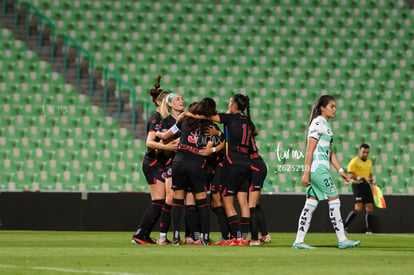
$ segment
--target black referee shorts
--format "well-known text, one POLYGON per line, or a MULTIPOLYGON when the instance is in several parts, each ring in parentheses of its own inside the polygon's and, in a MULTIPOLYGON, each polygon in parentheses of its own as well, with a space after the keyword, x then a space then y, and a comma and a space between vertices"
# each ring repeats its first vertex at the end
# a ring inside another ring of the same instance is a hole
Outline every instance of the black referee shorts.
POLYGON ((354 196, 355 202, 356 203, 362 202, 364 204, 369 203, 373 203, 373 196, 371 188, 369 184, 367 183, 352 183, 352 188, 354 196))

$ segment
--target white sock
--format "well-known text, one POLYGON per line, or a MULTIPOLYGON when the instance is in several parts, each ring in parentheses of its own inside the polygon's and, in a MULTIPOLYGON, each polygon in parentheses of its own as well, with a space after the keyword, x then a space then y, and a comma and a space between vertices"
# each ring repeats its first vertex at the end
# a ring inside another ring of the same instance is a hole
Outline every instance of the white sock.
POLYGON ((330 203, 329 204, 329 214, 330 220, 335 231, 338 239, 338 242, 343 242, 347 240, 345 234, 343 222, 341 217, 340 208, 341 203, 340 202, 339 198, 328 202, 330 203))
POLYGON ((161 242, 166 240, 167 233, 164 233, 160 232, 159 241, 161 241, 161 242))
POLYGON ((318 200, 310 199, 308 198, 305 203, 305 205, 301 213, 299 220, 297 233, 295 243, 303 243, 306 235, 310 226, 312 215, 318 204, 318 200))

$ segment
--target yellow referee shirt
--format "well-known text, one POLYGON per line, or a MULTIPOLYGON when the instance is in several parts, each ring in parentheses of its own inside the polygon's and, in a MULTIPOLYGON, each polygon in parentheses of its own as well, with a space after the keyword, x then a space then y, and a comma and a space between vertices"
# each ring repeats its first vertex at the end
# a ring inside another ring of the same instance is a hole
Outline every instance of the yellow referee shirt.
MULTIPOLYGON (((355 157, 349 162, 348 167, 348 173, 353 173, 357 176, 362 177, 360 178, 368 177, 373 173, 372 162, 369 158, 365 161, 364 161, 358 156, 356 157, 355 157)), ((358 183, 362 183, 364 179, 362 179, 358 181, 353 179, 352 182, 358 183)))

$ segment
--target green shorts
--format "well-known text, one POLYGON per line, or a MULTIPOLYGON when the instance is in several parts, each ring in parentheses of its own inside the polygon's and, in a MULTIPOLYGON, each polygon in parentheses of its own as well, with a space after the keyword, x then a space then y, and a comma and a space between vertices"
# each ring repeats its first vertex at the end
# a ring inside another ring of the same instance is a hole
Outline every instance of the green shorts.
POLYGON ((311 196, 316 198, 320 201, 328 199, 339 195, 334 181, 329 172, 326 168, 320 168, 318 167, 315 172, 310 172, 310 182, 306 192, 307 193, 307 197, 311 196))

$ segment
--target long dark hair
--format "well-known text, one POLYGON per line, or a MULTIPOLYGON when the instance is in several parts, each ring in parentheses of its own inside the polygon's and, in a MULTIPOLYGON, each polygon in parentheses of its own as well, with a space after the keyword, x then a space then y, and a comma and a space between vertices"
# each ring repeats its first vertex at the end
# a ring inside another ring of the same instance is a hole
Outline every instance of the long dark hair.
POLYGON ((250 101, 249 97, 241 94, 237 94, 233 96, 232 97, 232 101, 237 104, 237 109, 245 113, 248 118, 249 122, 249 127, 251 128, 252 134, 255 132, 255 126, 251 119, 250 110, 250 101))
MULTIPOLYGON (((204 98, 193 107, 190 111, 195 114, 199 115, 203 115, 207 117, 209 117, 213 116, 217 114, 216 109, 216 104, 214 100, 211 98, 207 97, 205 98, 204 98)), ((187 130, 192 131, 193 131, 200 127, 200 128, 203 132, 205 128, 206 128, 212 124, 212 121, 203 119, 201 120, 188 117, 186 119, 186 124, 187 130)))
POLYGON ((249 119, 250 120, 251 120, 250 111, 250 101, 249 97, 241 94, 235 94, 237 95, 233 95, 232 98, 233 103, 236 103, 237 105, 238 110, 239 110, 245 113, 249 119))
POLYGON ((158 75, 155 83, 154 84, 154 88, 151 88, 149 92, 149 93, 152 98, 153 103, 157 106, 157 101, 162 101, 164 97, 169 93, 160 88, 161 75, 158 75))
POLYGON ((331 101, 335 101, 335 99, 333 96, 329 95, 324 95, 320 97, 319 97, 316 102, 312 107, 309 118, 308 125, 308 129, 313 119, 314 119, 322 114, 321 107, 326 107, 329 103, 331 101))

